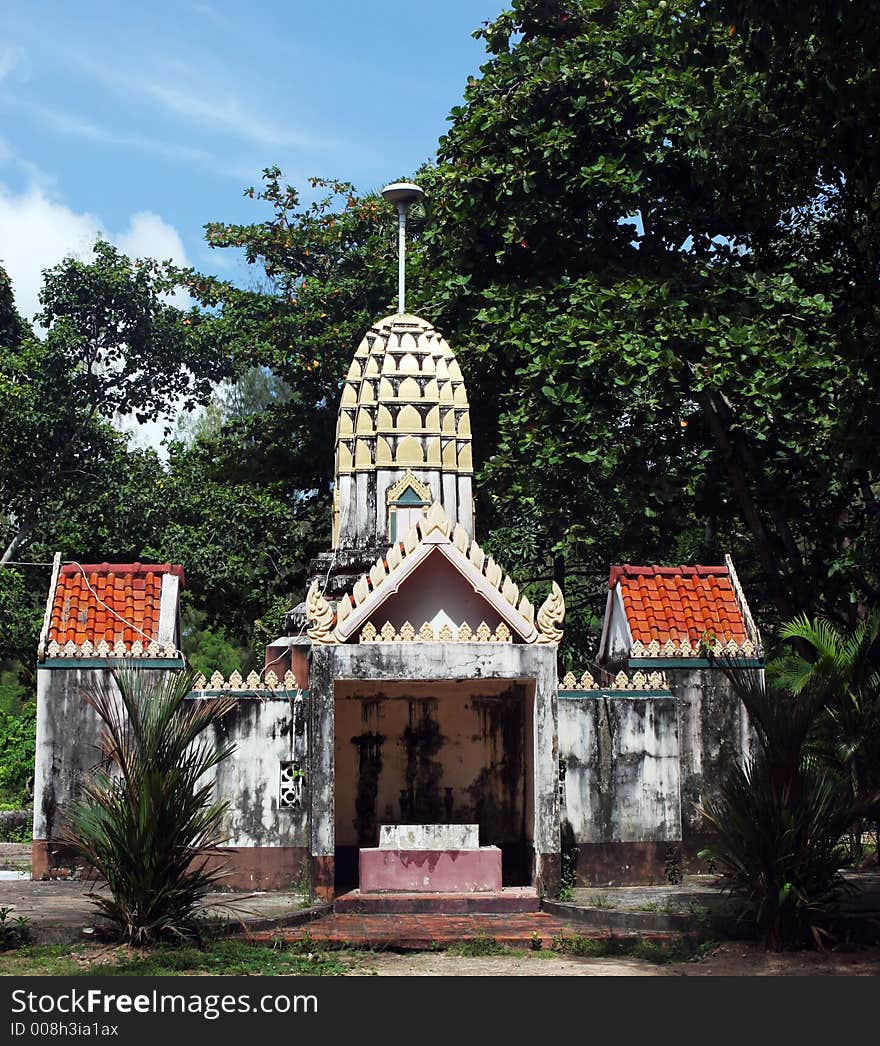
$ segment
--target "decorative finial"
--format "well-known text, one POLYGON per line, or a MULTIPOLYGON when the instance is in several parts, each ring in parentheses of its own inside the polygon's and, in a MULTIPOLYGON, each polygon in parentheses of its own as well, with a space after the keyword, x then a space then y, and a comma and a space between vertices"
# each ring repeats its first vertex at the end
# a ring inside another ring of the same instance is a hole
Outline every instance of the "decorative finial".
POLYGON ((405 261, 406 239, 406 214, 409 206, 423 198, 424 194, 423 190, 413 183, 405 182, 398 182, 387 185, 382 191, 383 198, 396 205, 398 213, 398 244, 399 250, 398 291, 399 295, 398 314, 405 314, 405 261))
POLYGON ((542 605, 538 612, 536 620, 538 631, 537 643, 542 644, 552 643, 556 644, 560 643, 563 637, 562 625, 565 615, 565 605, 562 591, 557 583, 553 580, 550 594, 542 605))

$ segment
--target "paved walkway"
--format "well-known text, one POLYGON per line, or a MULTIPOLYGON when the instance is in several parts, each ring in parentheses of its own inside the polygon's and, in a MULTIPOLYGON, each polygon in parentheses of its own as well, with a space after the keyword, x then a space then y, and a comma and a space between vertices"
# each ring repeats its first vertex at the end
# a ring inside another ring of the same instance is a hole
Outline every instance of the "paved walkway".
MULTIPOLYGON (((688 913, 703 907, 715 909, 726 905, 728 898, 719 888, 717 877, 709 875, 689 875, 678 885, 608 886, 574 888, 571 902, 579 907, 634 912, 688 913)), ((847 912, 880 911, 880 871, 874 869, 856 872, 847 870, 842 873, 844 878, 853 888, 853 893, 842 898, 842 909, 847 912)))
MULTIPOLYGON (((81 882, 16 880, 0 880, 0 907, 9 907, 13 916, 26 916, 38 943, 55 943, 80 941, 101 933, 102 921, 96 908, 89 898, 89 885, 81 882)), ((302 898, 293 894, 271 893, 218 893, 209 896, 206 917, 228 923, 230 929, 254 930, 311 917, 310 909, 304 908, 302 898)), ((326 906, 321 906, 320 911, 326 911, 326 906)))

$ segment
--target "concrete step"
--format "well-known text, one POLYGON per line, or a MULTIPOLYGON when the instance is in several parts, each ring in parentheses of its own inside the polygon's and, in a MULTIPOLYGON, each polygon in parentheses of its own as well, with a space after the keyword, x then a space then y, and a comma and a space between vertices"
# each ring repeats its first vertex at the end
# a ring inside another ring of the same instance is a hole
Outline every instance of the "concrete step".
POLYGON ((452 893, 401 892, 389 893, 362 892, 356 889, 336 897, 333 910, 337 913, 368 914, 445 914, 449 915, 472 914, 512 914, 537 912, 540 906, 537 892, 534 887, 508 887, 496 892, 452 893))
POLYGON ((424 950, 449 947, 475 940, 518 949, 551 948, 555 939, 571 935, 571 928, 543 912, 507 914, 467 914, 463 915, 435 914, 334 914, 301 926, 249 934, 247 939, 255 943, 271 943, 275 948, 307 941, 317 947, 337 947, 408 950, 424 950))

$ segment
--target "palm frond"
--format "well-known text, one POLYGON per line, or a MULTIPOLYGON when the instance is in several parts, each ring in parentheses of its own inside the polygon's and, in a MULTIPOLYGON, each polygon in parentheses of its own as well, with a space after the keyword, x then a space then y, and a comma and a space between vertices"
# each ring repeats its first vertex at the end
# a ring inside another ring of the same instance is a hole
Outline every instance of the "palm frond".
POLYGON ((206 893, 220 885, 223 876, 220 827, 228 804, 212 800, 213 787, 205 776, 234 750, 234 744, 204 737, 236 705, 233 698, 190 699, 192 680, 188 673, 148 673, 132 670, 119 672, 86 692, 85 699, 100 718, 106 765, 95 772, 83 791, 83 800, 67 809, 67 843, 108 885, 110 897, 93 893, 91 900, 131 944, 193 935, 193 918, 206 893))

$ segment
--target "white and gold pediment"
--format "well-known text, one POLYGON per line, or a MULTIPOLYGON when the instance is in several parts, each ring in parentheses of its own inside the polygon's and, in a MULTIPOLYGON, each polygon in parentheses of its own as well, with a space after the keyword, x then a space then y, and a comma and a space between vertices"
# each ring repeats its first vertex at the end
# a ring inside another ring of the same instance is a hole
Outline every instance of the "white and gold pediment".
MULTIPOLYGON (((310 639, 319 645, 355 642, 481 642, 559 643, 565 611, 562 591, 554 581, 550 593, 538 611, 513 581, 457 523, 454 527, 436 500, 423 518, 386 552, 338 603, 335 610, 322 594, 317 580, 311 585, 306 602, 310 639), (470 620, 458 620, 453 606, 441 605, 445 594, 460 606, 465 593, 470 620), (394 625, 395 609, 408 615, 399 625, 394 625)), ((402 489, 419 481, 405 475, 398 483, 402 489)))

